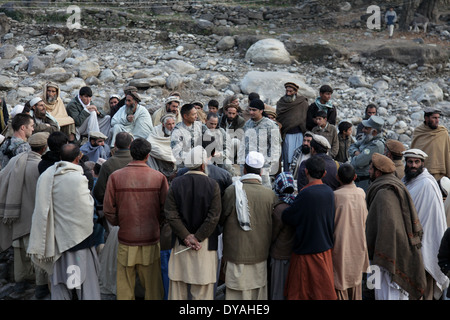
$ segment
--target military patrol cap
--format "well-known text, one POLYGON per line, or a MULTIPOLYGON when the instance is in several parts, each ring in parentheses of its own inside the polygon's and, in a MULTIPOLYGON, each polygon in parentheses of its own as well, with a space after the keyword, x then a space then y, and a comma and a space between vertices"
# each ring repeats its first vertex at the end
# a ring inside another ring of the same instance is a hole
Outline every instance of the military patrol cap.
POLYGON ((50 132, 40 132, 32 134, 28 140, 29 145, 33 147, 38 147, 47 145, 47 140, 50 134, 48 133, 50 132))
POLYGON ((372 156, 372 163, 375 168, 384 173, 392 173, 396 170, 394 162, 389 158, 379 153, 374 153, 372 156))
POLYGON ((405 146, 401 142, 397 140, 390 139, 386 141, 386 146, 392 155, 397 156, 402 156, 402 152, 406 150, 405 146))
POLYGON ((429 156, 426 153, 419 149, 410 149, 403 152, 403 156, 406 158, 412 157, 413 158, 418 158, 424 160, 429 156))
POLYGON ((369 119, 361 121, 364 127, 369 127, 375 129, 380 132, 384 124, 384 121, 380 116, 372 115, 369 119))

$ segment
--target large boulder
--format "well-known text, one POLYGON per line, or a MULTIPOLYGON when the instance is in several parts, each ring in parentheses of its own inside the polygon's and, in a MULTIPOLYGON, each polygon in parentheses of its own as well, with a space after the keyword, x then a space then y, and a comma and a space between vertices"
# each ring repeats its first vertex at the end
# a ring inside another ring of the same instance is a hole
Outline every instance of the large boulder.
POLYGON ((97 77, 100 73, 100 67, 98 63, 94 61, 84 61, 79 64, 78 73, 79 73, 79 77, 85 80, 90 77, 97 77))
POLYGON ((294 73, 285 72, 279 71, 269 72, 249 71, 243 78, 240 83, 240 87, 242 92, 247 95, 252 92, 257 92, 263 101, 270 105, 275 105, 276 103, 285 93, 284 83, 289 82, 293 82, 299 85, 299 95, 303 95, 308 98, 308 100, 312 102, 318 94, 315 90, 306 84, 304 77, 294 73))
POLYGON ((325 60, 330 56, 334 56, 340 58, 349 56, 348 50, 344 48, 324 42, 325 43, 308 43, 292 41, 288 41, 286 44, 286 48, 289 52, 296 60, 301 61, 321 61, 325 60))
POLYGON ((411 98, 418 102, 420 102, 426 105, 431 106, 443 100, 443 90, 439 86, 439 85, 433 82, 427 82, 414 89, 411 94, 411 98))
POLYGON ((421 44, 411 41, 399 41, 397 42, 390 42, 374 47, 370 47, 366 50, 362 52, 362 55, 366 57, 380 58, 408 65, 416 63, 417 65, 432 64, 444 62, 447 62, 450 56, 450 50, 439 45, 431 44, 421 44))
POLYGON ((254 63, 261 64, 267 63, 278 64, 290 64, 291 62, 290 54, 289 53, 282 42, 276 39, 269 38, 257 41, 257 42, 250 46, 245 55, 245 59, 254 63))

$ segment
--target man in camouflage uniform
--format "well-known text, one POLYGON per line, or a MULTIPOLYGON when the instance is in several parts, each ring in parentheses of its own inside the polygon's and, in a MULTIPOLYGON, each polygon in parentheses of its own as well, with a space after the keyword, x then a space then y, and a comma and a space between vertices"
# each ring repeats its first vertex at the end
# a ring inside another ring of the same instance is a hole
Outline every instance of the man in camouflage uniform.
POLYGON ((244 136, 238 151, 238 162, 241 168, 241 175, 243 175, 243 169, 247 155, 251 151, 256 151, 264 154, 265 162, 261 172, 262 184, 267 187, 271 188, 271 182, 270 175, 276 173, 278 166, 281 154, 281 138, 279 129, 275 122, 266 117, 264 111, 264 102, 258 99, 251 101, 248 109, 251 118, 244 124, 244 136))
POLYGON ((385 142, 382 135, 382 129, 385 121, 379 116, 373 115, 368 119, 362 121, 363 127, 363 137, 355 143, 350 146, 349 151, 349 155, 351 158, 351 163, 355 169, 358 178, 355 181, 356 185, 366 191, 369 185, 370 179, 369 173, 370 163, 373 154, 376 153, 384 154, 385 146, 385 142))
POLYGON ((12 137, 5 140, 0 149, 0 169, 5 167, 11 158, 17 155, 22 152, 27 152, 31 150, 31 148, 27 141, 27 140, 32 134, 34 130, 34 121, 32 117, 28 114, 23 113, 19 113, 13 117, 11 124, 13 131, 12 137))

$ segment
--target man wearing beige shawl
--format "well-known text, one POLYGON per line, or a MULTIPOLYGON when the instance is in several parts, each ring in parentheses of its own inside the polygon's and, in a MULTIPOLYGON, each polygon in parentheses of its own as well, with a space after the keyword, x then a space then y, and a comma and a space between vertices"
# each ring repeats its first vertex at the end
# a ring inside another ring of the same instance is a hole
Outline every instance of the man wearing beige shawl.
POLYGON ((78 164, 82 156, 77 145, 73 144, 67 144, 62 147, 61 160, 45 170, 38 179, 36 190, 36 201, 32 219, 30 238, 27 254, 31 256, 32 262, 45 270, 50 276, 52 300, 69 300, 74 299, 73 293, 76 292, 78 300, 100 300, 100 290, 98 280, 99 265, 93 237, 94 201, 90 193, 87 179, 83 173, 83 168, 78 164))
POLYGON ((334 270, 334 280, 336 293, 339 300, 362 300, 362 276, 367 270, 369 264, 365 231, 366 220, 368 212, 365 197, 365 193, 363 189, 356 186, 354 182, 356 178, 355 170, 352 165, 348 163, 343 163, 338 170, 338 178, 341 184, 339 188, 334 191, 335 199, 335 215, 334 246, 332 254, 334 270))
POLYGON ((412 136, 411 147, 413 149, 419 149, 425 152, 429 156, 425 161, 425 166, 433 177, 438 181, 444 176, 450 177, 450 142, 449 133, 446 127, 439 125, 439 119, 442 111, 432 108, 427 108, 424 112, 424 122, 415 129, 412 136))
POLYGON ((378 153, 373 153, 369 171, 371 183, 367 191, 366 201, 369 210, 366 223, 366 235, 369 258, 375 282, 371 282, 372 275, 368 275, 368 282, 373 284, 375 291, 375 300, 417 300, 423 297, 426 286, 426 279, 423 256, 421 250, 423 231, 416 209, 409 193, 404 184, 394 175, 395 165, 392 160, 378 153))
POLYGON ((60 96, 60 89, 58 84, 51 82, 44 84, 43 94, 41 98, 45 105, 46 109, 50 115, 54 117, 58 123, 61 131, 67 134, 70 139, 70 134, 74 135, 71 140, 75 139, 75 124, 74 119, 70 117, 67 113, 65 106, 60 96))
POLYGON ((36 281, 36 298, 42 298, 49 293, 47 283, 47 278, 44 272, 38 268, 33 273, 33 268, 30 258, 26 256, 26 249, 28 245, 31 226, 32 215, 35 203, 36 186, 39 176, 38 165, 41 160, 42 154, 46 151, 47 145, 48 132, 40 132, 33 135, 27 140, 31 147, 31 151, 21 153, 11 159, 8 164, 0 173, 0 219, 3 221, 0 224, 0 253, 7 249, 12 245, 14 249, 14 279, 16 283, 16 289, 15 293, 20 294, 24 293, 26 281, 28 280, 36 281))

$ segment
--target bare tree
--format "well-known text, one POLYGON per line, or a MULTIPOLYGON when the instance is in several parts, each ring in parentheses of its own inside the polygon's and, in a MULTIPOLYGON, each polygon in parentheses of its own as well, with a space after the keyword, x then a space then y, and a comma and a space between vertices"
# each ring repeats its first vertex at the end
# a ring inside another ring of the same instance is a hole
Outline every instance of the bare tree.
POLYGON ((442 0, 403 0, 402 13, 399 18, 399 28, 404 31, 408 30, 410 25, 413 20, 416 13, 420 14, 428 18, 430 22, 437 22, 439 17, 439 13, 435 10, 437 6, 442 0))

